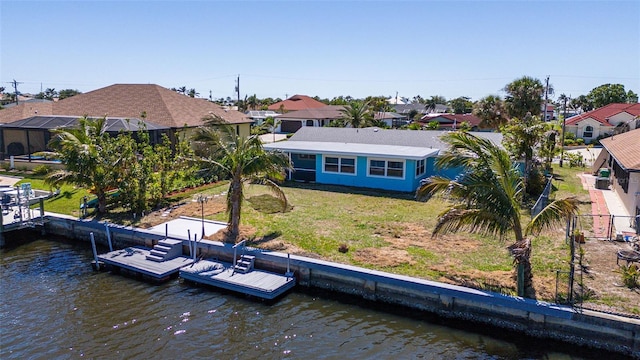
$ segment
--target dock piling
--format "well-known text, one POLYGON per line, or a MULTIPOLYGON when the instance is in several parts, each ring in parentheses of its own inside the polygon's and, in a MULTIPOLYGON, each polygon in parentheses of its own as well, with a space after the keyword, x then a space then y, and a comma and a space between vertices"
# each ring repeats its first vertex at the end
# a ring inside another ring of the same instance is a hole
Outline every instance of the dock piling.
POLYGON ((191 236, 190 229, 187 229, 188 235, 188 239, 189 253, 190 257, 193 256, 193 253, 191 241, 191 236))
POLYGON ((99 270, 100 268, 97 252, 94 236, 94 234, 92 231, 90 234, 90 237, 94 259, 96 269, 99 270))
POLYGON ((111 252, 113 252, 112 240, 111 239, 110 229, 108 223, 105 222, 106 234, 110 251, 111 252))

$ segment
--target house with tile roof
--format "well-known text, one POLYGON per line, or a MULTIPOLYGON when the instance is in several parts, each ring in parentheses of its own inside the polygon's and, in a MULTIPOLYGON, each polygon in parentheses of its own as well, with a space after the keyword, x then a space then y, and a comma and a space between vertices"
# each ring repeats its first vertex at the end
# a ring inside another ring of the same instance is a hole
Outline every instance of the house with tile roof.
MULTIPOLYGON (((265 149, 281 151, 288 154, 295 170, 287 174, 290 180, 379 189, 403 192, 414 192, 424 178, 434 175, 440 175, 452 178, 459 174, 459 169, 439 169, 435 167, 435 159, 448 145, 440 140, 443 131, 386 130, 372 127, 364 128, 302 127, 288 140, 264 145, 265 149)), ((502 140, 502 135, 498 133, 475 133, 499 144, 502 140)))
POLYGON ((344 115, 341 111, 345 107, 341 105, 324 105, 321 107, 292 111, 282 114, 276 116, 276 119, 280 121, 280 126, 275 130, 278 132, 293 133, 304 127, 323 127, 327 125, 331 122, 342 117, 344 115))
POLYGON ((567 132, 571 132, 578 138, 582 138, 588 144, 593 142, 600 138, 608 136, 620 131, 635 129, 640 127, 640 104, 612 103, 597 109, 574 116, 566 119, 565 126, 567 132))
MULTIPOLYGON (((602 164, 611 170, 611 187, 618 195, 630 215, 635 216, 640 215, 640 128, 612 136, 601 140, 603 149, 599 158, 594 165, 602 168, 602 164)), ((640 234, 640 229, 636 228, 636 232, 640 234)))
POLYGON ((287 99, 273 104, 268 106, 268 110, 284 113, 294 111, 309 109, 320 108, 327 105, 313 98, 305 95, 295 95, 287 99))
POLYGON ((250 133, 250 125, 252 121, 243 113, 233 110, 229 110, 205 99, 193 98, 154 84, 117 84, 49 103, 25 103, 0 111, 0 137, 2 141, 1 154, 6 154, 8 145, 19 141, 27 152, 30 147, 22 140, 31 136, 38 137, 42 131, 28 126, 29 122, 23 123, 22 131, 25 135, 16 138, 12 138, 16 133, 12 131, 8 133, 4 132, 2 128, 15 130, 16 126, 22 124, 16 122, 38 116, 58 116, 79 118, 83 116, 142 120, 151 127, 162 129, 173 138, 177 132, 184 132, 188 133, 197 127, 204 124, 204 118, 213 116, 221 118, 227 123, 235 128, 237 134, 247 137, 250 133))

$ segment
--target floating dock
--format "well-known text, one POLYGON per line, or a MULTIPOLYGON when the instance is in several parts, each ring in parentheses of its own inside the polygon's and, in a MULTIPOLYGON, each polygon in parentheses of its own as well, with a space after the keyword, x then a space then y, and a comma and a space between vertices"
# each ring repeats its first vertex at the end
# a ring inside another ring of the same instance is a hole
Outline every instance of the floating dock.
POLYGON ((295 277, 276 274, 274 273, 253 269, 245 273, 234 270, 234 266, 228 263, 206 260, 202 260, 194 264, 183 267, 179 270, 179 276, 186 280, 245 294, 269 300, 276 298, 295 286, 296 282, 295 277))
POLYGON ((173 275, 178 273, 180 268, 192 263, 193 259, 183 256, 177 256, 163 261, 149 260, 155 256, 153 253, 155 250, 139 246, 114 251, 104 254, 98 256, 98 261, 112 268, 122 269, 149 277, 153 280, 158 281, 163 281, 167 280, 173 275))

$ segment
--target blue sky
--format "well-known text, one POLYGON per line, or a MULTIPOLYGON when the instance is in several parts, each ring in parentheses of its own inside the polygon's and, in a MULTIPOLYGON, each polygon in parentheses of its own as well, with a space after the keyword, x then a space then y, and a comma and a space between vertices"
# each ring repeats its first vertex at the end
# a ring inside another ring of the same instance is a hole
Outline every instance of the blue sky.
POLYGON ((279 98, 299 94, 329 98, 342 95, 363 98, 367 96, 402 96, 407 97, 441 95, 449 99, 464 95, 476 100, 491 94, 504 95, 501 89, 512 80, 525 75, 543 80, 548 74, 557 94, 579 96, 602 84, 619 83, 640 94, 640 1, 339 1, 86 1, 0 1, 0 86, 10 89, 12 79, 23 83, 17 88, 22 92, 38 93, 41 88, 76 89, 85 92, 116 83, 151 83, 163 86, 195 88, 202 97, 234 97, 235 77, 240 76, 240 95, 279 98))

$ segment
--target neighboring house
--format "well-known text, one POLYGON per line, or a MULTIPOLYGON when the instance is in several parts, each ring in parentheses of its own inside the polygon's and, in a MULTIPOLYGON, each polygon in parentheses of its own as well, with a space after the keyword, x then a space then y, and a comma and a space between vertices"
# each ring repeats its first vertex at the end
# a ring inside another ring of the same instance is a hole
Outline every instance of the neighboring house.
MULTIPOLYGON (((53 115, 74 117, 78 118, 86 115, 90 117, 102 117, 128 119, 139 119, 158 129, 165 129, 173 140, 178 132, 189 135, 192 130, 204 124, 203 119, 208 116, 218 116, 235 128, 237 134, 243 136, 249 136, 251 120, 244 114, 240 112, 226 109, 205 99, 192 98, 160 86, 151 84, 116 84, 110 86, 74 96, 50 103, 26 103, 6 109, 0 110, 0 123, 5 123, 0 128, 0 137, 2 141, 2 149, 0 149, 0 157, 8 151, 8 145, 15 142, 20 142, 26 151, 30 148, 24 141, 25 137, 11 138, 18 133, 13 131, 5 133, 2 128, 15 130, 20 123, 11 124, 16 121, 24 120, 37 116, 53 115)), ((22 131, 27 132, 27 136, 36 136, 39 131, 26 126, 22 131)))
MULTIPOLYGON (((14 156, 27 154, 26 159, 32 160, 32 153, 48 150, 47 145, 53 136, 53 130, 60 128, 68 128, 77 126, 79 122, 79 118, 75 116, 65 116, 51 115, 45 116, 39 115, 0 126, 0 131, 4 135, 0 137, 0 148, 5 149, 6 156, 14 156), (4 138, 9 139, 12 141, 7 143, 5 148, 4 138)), ((170 128, 156 125, 136 118, 130 119, 107 117, 104 131, 114 136, 121 131, 137 131, 144 128, 149 134, 151 144, 161 143, 163 134, 169 134, 170 128)))
POLYGON ((428 114, 422 117, 419 122, 424 126, 432 121, 436 121, 440 124, 438 129, 445 130, 454 130, 459 128, 461 123, 466 122, 470 125, 472 130, 477 130, 482 120, 476 116, 472 114, 449 114, 428 114))
POLYGON ((305 95, 295 95, 287 99, 273 104, 268 106, 268 110, 274 111, 282 113, 307 109, 321 108, 327 105, 310 97, 305 95))
MULTIPOLYGON (((599 164, 605 164, 611 171, 612 180, 611 183, 612 189, 617 193, 629 214, 633 216, 640 216, 640 128, 600 140, 603 147, 602 154, 603 162, 597 161, 594 165, 600 167, 604 167, 599 164)), ((637 233, 640 229, 636 229, 637 233)))
POLYGON ((247 117, 253 121, 253 125, 258 126, 262 125, 267 118, 272 117, 270 118, 275 118, 279 113, 272 111, 264 111, 252 110, 246 112, 247 117))
POLYGON ((382 121, 389 127, 396 128, 409 124, 409 120, 407 115, 403 115, 392 112, 374 112, 374 119, 382 121))
MULTIPOLYGON (((438 153, 448 146, 438 138, 444 133, 437 131, 386 130, 375 128, 335 128, 303 127, 287 141, 265 144, 265 149, 282 151, 288 154, 293 164, 294 171, 288 174, 288 179, 293 180, 339 185, 383 189, 404 192, 414 192, 422 179, 434 175, 441 175, 452 178, 459 174, 457 169, 436 169, 434 163, 438 153)), ((498 133, 476 133, 496 143, 501 143, 502 136, 498 133)))
POLYGON ((597 109, 574 116, 566 119, 565 125, 566 131, 574 134, 578 138, 582 138, 588 144, 600 138, 611 135, 615 133, 638 128, 640 125, 638 119, 640 115, 640 104, 631 104, 613 103, 597 109))
POLYGON ((323 127, 327 125, 332 121, 338 119, 344 115, 341 111, 345 107, 341 105, 323 105, 323 107, 293 111, 278 115, 276 118, 280 123, 276 130, 278 132, 292 133, 297 131, 303 127, 323 127))

